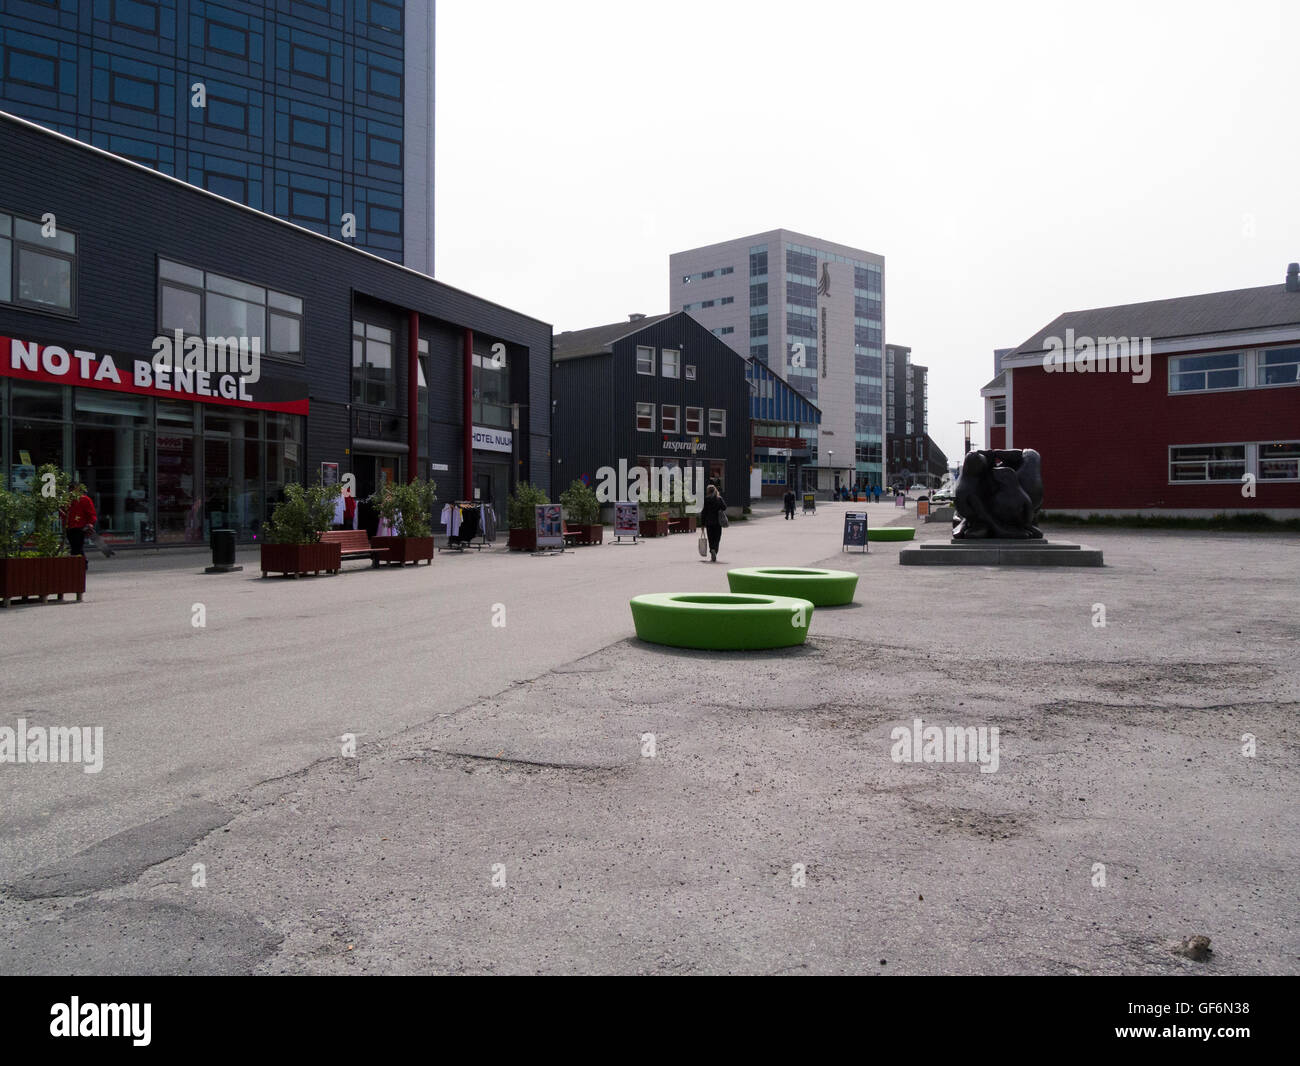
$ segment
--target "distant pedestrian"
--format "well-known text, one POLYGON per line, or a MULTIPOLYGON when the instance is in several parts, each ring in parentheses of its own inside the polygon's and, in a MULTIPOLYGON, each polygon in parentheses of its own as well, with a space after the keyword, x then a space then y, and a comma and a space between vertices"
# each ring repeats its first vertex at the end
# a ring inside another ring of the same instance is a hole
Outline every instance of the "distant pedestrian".
POLYGON ((792 520, 795 515, 796 496, 792 489, 787 489, 783 499, 785 515, 785 520, 792 520))
POLYGON ((84 556, 84 546, 87 533, 92 531, 97 520, 97 513, 93 502, 86 493, 85 486, 79 484, 72 487, 72 501, 61 513, 66 536, 69 544, 70 554, 84 556))
POLYGON ((714 486, 710 485, 706 492, 706 497, 702 506, 702 520, 705 526, 711 561, 716 562, 719 548, 722 528, 727 506, 725 500, 714 486))

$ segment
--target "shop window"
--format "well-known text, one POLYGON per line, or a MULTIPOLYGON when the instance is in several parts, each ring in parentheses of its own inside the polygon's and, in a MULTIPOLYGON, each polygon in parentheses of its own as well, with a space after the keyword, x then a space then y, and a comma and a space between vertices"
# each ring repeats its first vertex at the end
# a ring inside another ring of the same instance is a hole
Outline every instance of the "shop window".
POLYGON ((687 435, 700 436, 703 432, 703 408, 699 407, 692 407, 688 406, 686 409, 685 422, 685 431, 687 435))
POLYGON ((54 224, 50 226, 16 216, 0 214, 0 300, 46 311, 72 313, 74 309, 77 239, 76 234, 54 224))
POLYGON ((666 434, 670 433, 674 434, 678 432, 679 415, 679 407, 674 405, 663 405, 661 408, 661 426, 662 432, 666 434))
POLYGON ((726 432, 726 411, 722 409, 709 409, 709 434, 712 436, 725 436, 726 432))
POLYGON ((636 418, 638 431, 646 431, 653 432, 654 428, 654 403, 636 403, 636 418))
POLYGON ((669 378, 679 378, 681 354, 679 350, 663 349, 661 355, 662 376, 669 378))
POLYGON ((637 356, 637 374, 652 375, 655 373, 655 365, 654 348, 645 346, 637 346, 636 352, 637 356))
POLYGON ((354 320, 353 328, 352 402, 373 406, 391 408, 395 405, 395 377, 393 359, 392 330, 354 320))
POLYGON ((1293 481, 1300 480, 1300 441, 1262 443, 1258 445, 1259 459, 1259 480, 1264 481, 1293 481))
POLYGON ((1240 482, 1246 471, 1246 449, 1244 444, 1173 446, 1169 450, 1170 463, 1169 482, 1196 482, 1221 481, 1240 482))
POLYGON ((43 384, 14 380, 11 385, 10 413, 14 419, 22 419, 63 420, 67 418, 66 398, 63 386, 43 384))

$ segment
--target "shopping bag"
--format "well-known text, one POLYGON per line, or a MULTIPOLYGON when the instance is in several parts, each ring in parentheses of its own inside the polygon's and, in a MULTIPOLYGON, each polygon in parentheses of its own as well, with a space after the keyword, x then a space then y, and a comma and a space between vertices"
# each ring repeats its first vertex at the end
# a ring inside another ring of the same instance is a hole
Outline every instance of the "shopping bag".
POLYGON ((102 539, 97 529, 93 527, 87 527, 85 536, 86 542, 103 554, 105 558, 110 558, 115 555, 115 551, 109 547, 102 539))
POLYGON ((701 557, 708 555, 708 543, 705 528, 700 526, 698 541, 698 549, 701 557))

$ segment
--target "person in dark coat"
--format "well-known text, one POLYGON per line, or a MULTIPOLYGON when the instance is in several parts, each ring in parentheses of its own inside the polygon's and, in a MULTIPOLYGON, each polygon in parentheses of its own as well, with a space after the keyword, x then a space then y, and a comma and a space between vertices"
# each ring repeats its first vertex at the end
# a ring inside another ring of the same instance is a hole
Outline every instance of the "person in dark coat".
POLYGON ((785 519, 792 520, 795 515, 796 496, 792 489, 787 489, 783 499, 784 505, 785 519))
POLYGON ((707 490, 705 499, 702 506, 701 518, 705 526, 711 561, 716 561, 719 548, 722 529, 720 516, 725 513, 727 506, 725 500, 714 486, 710 485, 707 490))

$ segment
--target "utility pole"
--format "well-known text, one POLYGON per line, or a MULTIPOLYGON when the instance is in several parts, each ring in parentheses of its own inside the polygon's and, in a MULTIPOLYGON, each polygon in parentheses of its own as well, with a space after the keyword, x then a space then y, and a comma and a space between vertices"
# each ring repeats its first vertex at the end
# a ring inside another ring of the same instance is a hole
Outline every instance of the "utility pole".
POLYGON ((978 423, 973 420, 961 420, 957 423, 965 426, 965 444, 964 455, 970 453, 971 449, 971 426, 978 423))

